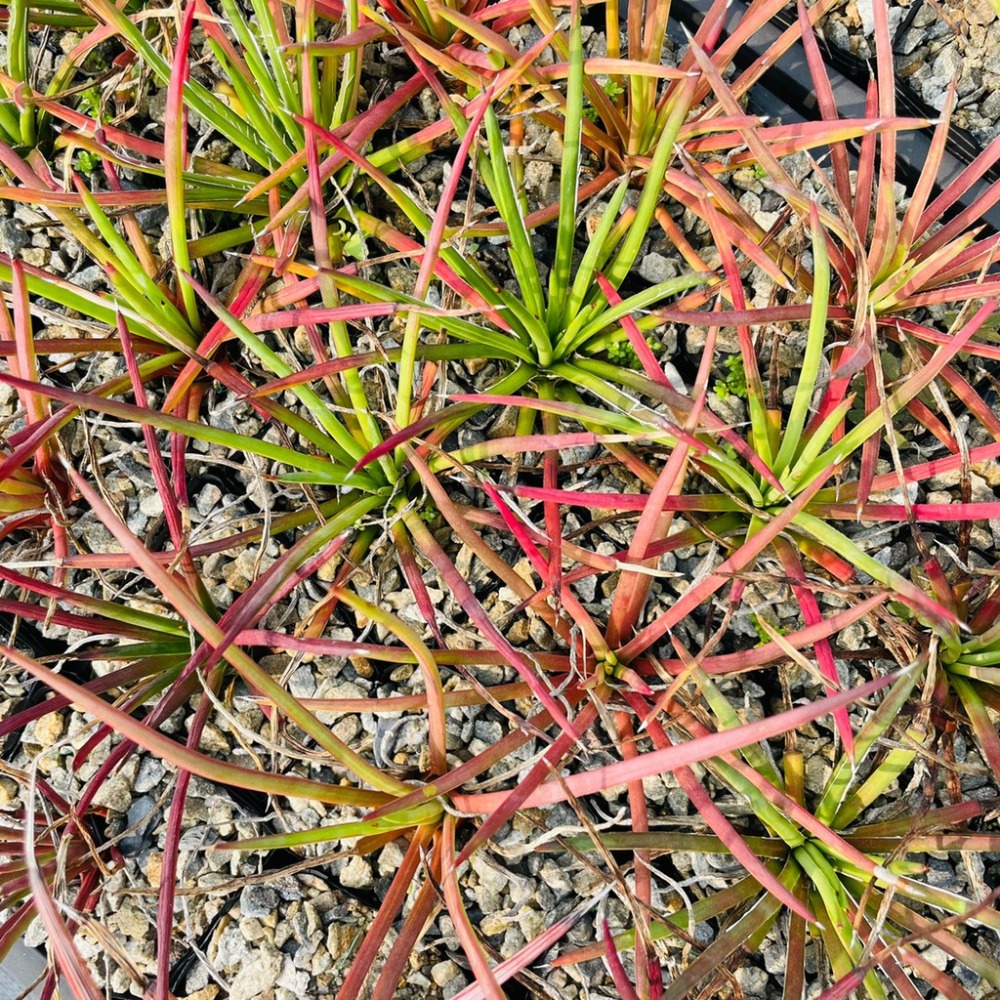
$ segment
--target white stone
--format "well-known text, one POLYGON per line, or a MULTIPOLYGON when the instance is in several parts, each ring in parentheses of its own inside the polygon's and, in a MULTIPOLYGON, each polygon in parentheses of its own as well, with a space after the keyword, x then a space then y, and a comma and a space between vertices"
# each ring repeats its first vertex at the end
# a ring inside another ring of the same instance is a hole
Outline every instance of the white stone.
POLYGON ((639 268, 640 277, 652 284, 658 284, 670 280, 678 275, 678 267, 676 262, 658 253, 648 253, 643 258, 639 268))
POLYGON ((359 856, 353 856, 340 871, 339 876, 341 883, 347 888, 364 888, 373 885, 373 878, 370 866, 367 860, 359 856))
POLYGON ((229 1000, 251 1000, 274 987, 283 969, 285 957, 271 946, 265 946, 254 950, 231 983, 229 993, 229 1000))
POLYGON ((862 23, 862 29, 865 35, 869 36, 873 34, 875 25, 874 14, 874 0, 856 0, 856 7, 862 23))
POLYGON ((431 976, 436 985, 443 987, 461 975, 461 971, 455 962, 451 960, 445 960, 434 965, 431 970, 431 976))

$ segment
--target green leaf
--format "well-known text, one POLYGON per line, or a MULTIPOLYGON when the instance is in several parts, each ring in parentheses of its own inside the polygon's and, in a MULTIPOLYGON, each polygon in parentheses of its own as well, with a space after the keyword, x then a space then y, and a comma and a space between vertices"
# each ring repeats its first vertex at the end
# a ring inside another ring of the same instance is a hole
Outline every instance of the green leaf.
POLYGON ((814 202, 811 207, 812 241, 814 264, 814 281, 810 319, 804 359, 800 369, 790 412, 783 432, 781 444, 774 462, 774 468, 779 478, 783 476, 800 446, 822 360, 831 282, 831 270, 827 253, 825 233, 820 224, 818 208, 814 202))
POLYGON ((557 334, 563 322, 565 302, 570 283, 576 230, 577 193, 581 160, 581 145, 584 99, 583 45, 581 29, 581 6, 578 0, 572 5, 569 41, 569 69, 566 87, 566 105, 562 155, 560 167, 560 196, 555 255, 549 277, 548 329, 550 336, 557 334))
MULTIPOLYGON (((525 304, 529 311, 540 320, 544 319, 546 312, 545 300, 536 260, 509 165, 498 119, 491 106, 485 116, 489 155, 482 153, 479 160, 489 163, 489 171, 494 180, 491 190, 501 217, 506 224, 510 241, 510 259, 520 285, 525 304)), ((481 168, 484 178, 488 174, 481 168)))

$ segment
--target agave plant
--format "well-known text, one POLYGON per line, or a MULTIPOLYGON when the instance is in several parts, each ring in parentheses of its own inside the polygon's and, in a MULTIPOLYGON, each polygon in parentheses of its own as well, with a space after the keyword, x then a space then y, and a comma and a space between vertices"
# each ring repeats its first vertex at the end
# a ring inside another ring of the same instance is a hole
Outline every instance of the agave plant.
MULTIPOLYGON (((903 212, 898 208, 896 190, 896 130, 863 136, 858 171, 852 175, 847 144, 831 141, 832 177, 817 165, 814 172, 831 207, 818 209, 832 268, 830 295, 832 392, 827 395, 827 412, 857 386, 861 416, 877 411, 891 379, 927 364, 936 346, 950 342, 977 304, 997 293, 993 267, 1000 255, 996 238, 982 235, 978 222, 999 196, 987 188, 962 211, 955 207, 1000 156, 1000 144, 994 143, 932 199, 955 97, 951 94, 932 138, 930 154, 903 212), (951 327, 943 329, 920 313, 928 307, 944 307, 951 327), (888 343, 888 354, 878 346, 882 338, 888 343)), ((1000 437, 1000 427, 992 408, 974 385, 960 358, 996 359, 992 321, 982 324, 978 338, 965 342, 957 359, 940 370, 940 387, 906 403, 911 416, 955 455, 962 447, 955 435, 945 391, 971 413, 990 437, 1000 437)), ((895 115, 891 46, 885 5, 874 5, 879 82, 870 86, 866 115, 895 115)), ((751 128, 738 128, 774 190, 783 195, 804 223, 813 205, 751 128)), ((828 128, 841 125, 827 72, 801 2, 798 18, 820 110, 828 128)), ((739 319, 755 322, 778 322, 795 317, 803 307, 795 300, 761 309, 739 310, 739 319)), ((695 49, 697 60, 723 107, 731 114, 740 110, 731 91, 706 55, 695 49)), ((864 447, 860 497, 868 497, 882 438, 877 432, 864 447)), ((813 293, 812 276, 801 271, 791 279, 802 296, 813 293)), ((683 320, 679 310, 663 312, 664 318, 683 320)), ((720 215, 732 211, 722 204, 720 215)))
MULTIPOLYGON (((860 570, 891 589, 918 613, 928 616, 949 644, 955 614, 926 596, 920 588, 870 557, 830 520, 863 519, 914 523, 943 519, 970 522, 996 513, 993 505, 873 503, 861 496, 859 486, 842 475, 840 486, 827 486, 828 478, 861 453, 867 440, 881 432, 884 422, 924 391, 993 314, 994 304, 987 303, 954 339, 939 348, 927 364, 885 398, 883 408, 867 416, 839 438, 833 437, 853 401, 829 398, 834 384, 821 385, 820 367, 827 324, 829 271, 822 232, 814 212, 815 289, 804 355, 790 408, 782 412, 775 372, 766 392, 748 325, 737 328, 747 383, 750 429, 744 438, 724 426, 705 406, 716 332, 710 331, 693 395, 678 393, 649 356, 641 354, 643 373, 622 370, 598 359, 578 359, 572 368, 579 387, 627 412, 631 429, 646 419, 649 432, 663 420, 635 404, 636 393, 664 405, 675 419, 677 443, 660 472, 647 468, 638 473, 651 489, 648 495, 605 494, 531 486, 513 486, 514 495, 526 499, 642 513, 629 556, 634 564, 648 563, 647 550, 667 536, 676 512, 709 517, 702 537, 717 539, 729 552, 708 590, 696 586, 662 617, 637 630, 651 578, 648 573, 625 571, 614 597, 608 636, 622 663, 644 653, 730 574, 747 568, 769 545, 792 580, 803 580, 802 557, 846 583, 860 570), (695 469, 715 491, 693 494, 684 489, 686 478, 695 469), (818 391, 815 413, 809 412, 818 391), (623 387, 614 394, 613 380, 623 387)), ((918 482, 961 463, 959 456, 911 466, 873 480, 881 490, 918 482)), ((555 403, 530 404, 511 397, 487 397, 480 401, 547 408, 554 414, 588 413, 555 403)), ((734 296, 738 295, 738 274, 730 251, 719 241, 734 296)), ((973 460, 989 459, 998 446, 976 448, 973 460)), ((454 403, 465 406, 471 398, 455 396, 454 403)))
MULTIPOLYGON (((50 938, 52 951, 75 996, 94 998, 100 995, 91 976, 76 956, 72 933, 88 922, 98 901, 102 879, 122 860, 116 848, 104 846, 100 817, 82 810, 78 812, 43 779, 35 774, 24 776, 23 787, 29 791, 25 807, 6 817, 0 828, 0 851, 5 859, 0 877, 0 903, 8 914, 0 927, 0 954, 7 955, 23 936, 34 919, 39 918, 50 938), (71 888, 74 917, 67 922, 60 911, 57 897, 71 888)), ((55 971, 46 974, 40 996, 53 996, 58 979, 55 971)))
MULTIPOLYGON (((33 92, 21 81, 25 106, 63 124, 55 148, 83 152, 93 160, 138 173, 161 186, 126 195, 111 181, 112 190, 95 196, 104 209, 168 204, 175 264, 187 270, 189 258, 252 242, 266 225, 245 220, 275 217, 278 209, 268 191, 292 202, 276 225, 294 217, 300 228, 308 212, 304 131, 295 116, 314 117, 360 148, 420 90, 419 77, 362 111, 358 109, 359 68, 363 47, 382 33, 371 22, 361 26, 358 3, 347 5, 347 31, 329 50, 314 52, 309 48, 326 17, 340 18, 340 9, 319 1, 301 5, 289 30, 279 0, 254 0, 252 22, 234 0, 223 3, 223 21, 201 0, 185 4, 172 57, 165 57, 143 33, 141 19, 129 8, 97 0, 86 9, 99 22, 69 57, 68 66, 76 65, 97 44, 113 34, 167 92, 163 143, 154 141, 86 114, 66 99, 64 72, 46 95, 33 92), (243 169, 187 152, 187 113, 193 112, 244 155, 251 169, 243 169), (213 66, 215 85, 192 78, 189 71, 190 38, 195 25, 200 27, 217 62, 213 66), (195 253, 187 252, 187 210, 208 209, 222 213, 219 229, 195 241, 195 253)), ((35 200, 26 188, 59 190, 56 204, 90 209, 83 195, 60 190, 37 162, 27 171, 5 162, 20 184, 3 187, 6 198, 35 200)), ((325 181, 348 162, 336 155, 321 166, 325 181)), ((5 88, 19 84, 13 76, 0 79, 5 88)), ((28 5, 17 0, 21 18, 28 5)))
MULTIPOLYGON (((667 25, 671 15, 671 3, 658 4, 646 11, 641 1, 625 4, 603 4, 608 56, 588 60, 588 75, 583 87, 590 111, 582 135, 585 145, 619 172, 649 161, 685 78, 699 75, 693 49, 684 54, 675 69, 663 65, 668 41, 667 25)), ((692 45, 710 52, 720 73, 733 65, 733 59, 782 6, 775 0, 753 0, 725 40, 721 41, 727 10, 718 3, 707 12, 692 39, 692 45)), ((729 117, 717 103, 700 108, 681 130, 681 142, 727 133, 732 137, 734 123, 754 120, 745 114, 729 117)), ((780 58, 796 40, 796 30, 786 30, 772 47, 739 75, 733 85, 734 97, 743 97, 768 67, 780 58)), ((554 11, 541 4, 531 4, 531 12, 541 30, 553 33, 553 46, 560 57, 566 59, 574 43, 558 27, 554 11)), ((541 109, 533 112, 539 121, 562 132, 569 122, 556 111, 541 109)), ((707 81, 701 78, 694 93, 693 105, 700 105, 710 92, 707 81)), ((568 101, 555 93, 550 83, 538 105, 554 100, 558 110, 568 101)), ((815 5, 809 12, 809 20, 815 24, 832 5, 824 2, 815 5)))
POLYGON ((938 557, 931 556, 915 576, 923 586, 939 600, 953 608, 961 624, 952 641, 945 649, 930 643, 929 654, 936 673, 933 696, 936 711, 935 722, 949 741, 953 739, 957 721, 967 721, 981 755, 993 770, 1000 762, 1000 741, 989 710, 997 711, 1000 704, 997 687, 1000 682, 1000 632, 996 621, 1000 592, 991 576, 978 576, 957 566, 952 574, 946 573, 938 557))
POLYGON ((12 313, 0 299, 0 345, 7 349, 10 369, 23 380, 19 395, 25 419, 24 426, 6 438, 0 466, 0 539, 15 530, 43 523, 52 525, 55 549, 65 555, 66 541, 62 522, 58 514, 70 494, 58 460, 58 445, 47 433, 52 426, 49 404, 35 390, 41 381, 37 345, 32 334, 29 310, 29 296, 23 268, 17 261, 12 266, 12 313))
MULTIPOLYGON (((41 144, 48 149, 53 139, 48 112, 36 105, 30 84, 32 30, 43 25, 63 25, 66 18, 72 19, 71 11, 78 10, 78 4, 67 4, 68 11, 41 14, 29 0, 7 0, 0 10, 0 21, 6 28, 7 58, 0 74, 0 140, 25 152, 41 144)), ((78 69, 98 40, 88 36, 70 50, 62 59, 47 88, 47 94, 52 97, 73 92, 71 85, 78 69)))
MULTIPOLYGON (((726 975, 718 970, 740 951, 753 953, 769 935, 781 934, 785 941, 784 997, 800 997, 807 986, 806 947, 821 950, 835 984, 821 995, 826 998, 843 997, 856 989, 873 998, 921 996, 912 977, 921 977, 947 997, 970 997, 958 981, 930 964, 912 945, 918 938, 932 942, 994 987, 1000 982, 1000 966, 964 941, 956 926, 1000 929, 993 903, 997 893, 980 900, 940 889, 919 878, 925 867, 909 856, 949 850, 995 851, 997 835, 970 831, 967 824, 992 813, 997 803, 969 800, 946 806, 925 805, 914 815, 863 823, 864 814, 920 755, 927 737, 926 717, 900 715, 921 671, 915 670, 898 680, 858 735, 854 758, 841 757, 811 808, 805 800, 803 754, 786 747, 780 773, 756 752, 712 761, 707 766, 715 778, 734 791, 766 833, 745 840, 794 897, 810 908, 810 914, 786 913, 777 898, 763 894, 752 876, 723 890, 707 894, 648 929, 655 941, 693 929, 691 921, 721 920, 721 931, 659 995, 680 1000, 700 988, 721 988, 726 975), (887 750, 877 753, 877 747, 895 729, 887 750), (940 922, 926 915, 927 909, 945 918, 940 922), (867 757, 871 765, 859 771, 867 757)), ((569 839, 568 846, 587 851, 640 850, 647 860, 669 850, 726 855, 731 846, 706 832, 603 832, 569 839)), ((557 966, 600 955, 603 944, 557 958, 557 966)), ((627 932, 614 937, 613 948, 635 948, 638 934, 627 932)), ((655 722, 647 729, 656 745, 670 746, 670 739, 655 722)), ((701 688, 708 704, 728 707, 726 700, 701 688)), ((630 698, 636 711, 642 711, 642 698, 636 695, 630 698)), ((690 715, 694 735, 703 729, 690 715)), ((713 684, 703 673, 698 686, 713 684)))

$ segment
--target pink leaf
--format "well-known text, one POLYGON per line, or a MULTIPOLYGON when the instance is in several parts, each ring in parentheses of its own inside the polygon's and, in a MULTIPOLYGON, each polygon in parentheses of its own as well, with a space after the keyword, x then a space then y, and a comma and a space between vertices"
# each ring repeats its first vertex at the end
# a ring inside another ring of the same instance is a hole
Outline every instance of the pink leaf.
MULTIPOLYGON (((862 685, 759 721, 644 754, 634 760, 620 761, 595 770, 546 782, 522 804, 522 808, 532 808, 564 801, 571 795, 578 797, 624 786, 629 782, 653 775, 668 772, 789 732, 824 715, 862 699, 892 683, 902 675, 901 671, 874 679, 862 685)), ((453 801, 458 810, 477 815, 488 815, 503 803, 509 792, 454 795, 453 801)))

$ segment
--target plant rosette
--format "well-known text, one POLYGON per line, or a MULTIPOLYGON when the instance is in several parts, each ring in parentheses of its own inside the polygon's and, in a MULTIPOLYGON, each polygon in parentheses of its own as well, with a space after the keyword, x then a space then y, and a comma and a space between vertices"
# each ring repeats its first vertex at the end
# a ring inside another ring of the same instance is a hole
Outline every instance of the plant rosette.
MULTIPOLYGON (((967 800, 944 806, 922 803, 915 816, 861 823, 864 811, 895 786, 926 747, 927 717, 900 715, 922 671, 915 668, 899 679, 858 734, 854 762, 841 756, 811 808, 806 805, 803 755, 786 744, 780 774, 760 744, 707 764, 712 776, 734 792, 765 832, 763 836, 746 836, 743 841, 796 900, 781 931, 783 902, 763 892, 752 875, 679 907, 672 917, 614 937, 556 959, 555 965, 576 963, 608 952, 613 973, 618 951, 692 932, 695 923, 722 918, 724 928, 658 995, 666 1000, 680 1000, 698 989, 721 988, 725 978, 717 970, 739 951, 754 954, 770 935, 784 936, 784 997, 800 996, 807 986, 807 951, 824 955, 833 984, 821 994, 827 1000, 846 997, 856 989, 873 1000, 920 995, 913 978, 925 979, 947 997, 969 997, 957 980, 929 963, 912 944, 927 939, 995 988, 1000 981, 1000 966, 967 942, 959 927, 999 930, 994 893, 982 900, 940 889, 920 877, 926 868, 911 856, 950 851, 989 852, 999 845, 997 834, 972 832, 967 825, 996 810, 996 802, 967 800), (878 755, 874 749, 895 728, 890 749, 878 755), (868 768, 856 769, 868 757, 868 768)), ((650 865, 659 853, 730 854, 733 846, 717 836, 695 832, 604 832, 569 839, 569 846, 589 852, 634 851, 637 865, 650 865)), ((703 673, 697 680, 722 725, 736 713, 718 692, 709 695, 710 680, 703 673)), ((655 723, 647 730, 657 746, 671 743, 662 727, 655 723)), ((636 694, 629 699, 641 716, 644 701, 636 694)), ((692 736, 703 730, 693 718, 692 736)))

